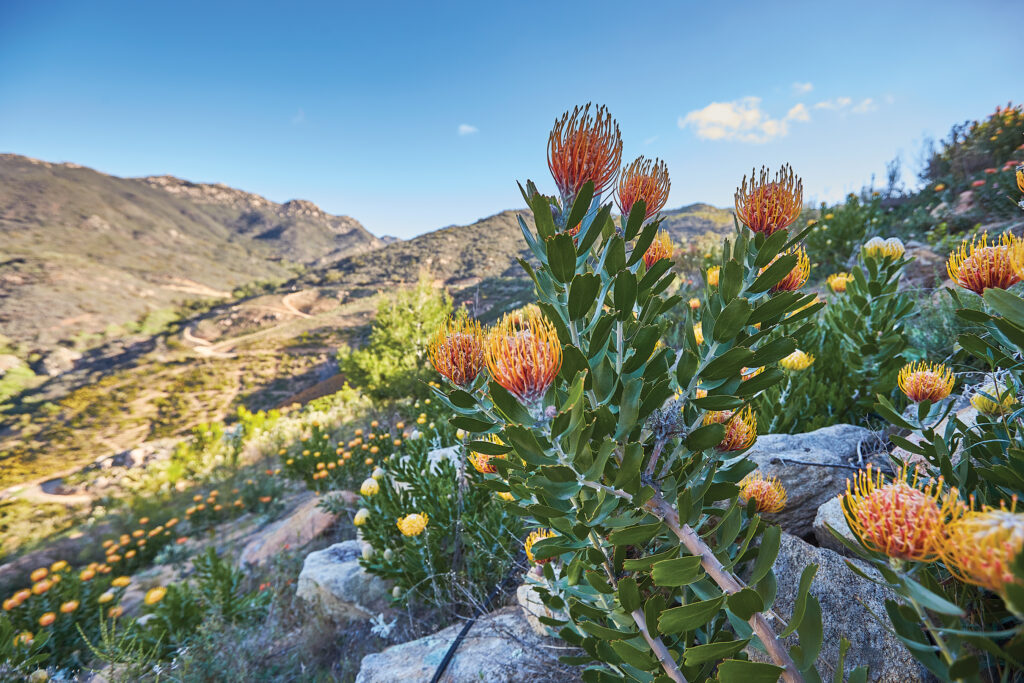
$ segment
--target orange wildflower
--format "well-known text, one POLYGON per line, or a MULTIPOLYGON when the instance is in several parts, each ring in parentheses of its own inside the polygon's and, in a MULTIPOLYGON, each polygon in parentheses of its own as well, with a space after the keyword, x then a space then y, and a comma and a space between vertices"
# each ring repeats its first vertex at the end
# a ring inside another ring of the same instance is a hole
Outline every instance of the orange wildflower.
POLYGON ((979 240, 970 241, 964 240, 958 248, 950 254, 947 264, 947 271, 951 279, 959 285, 980 295, 988 288, 1006 289, 1020 280, 1020 275, 1014 270, 1012 254, 1020 248, 1021 240, 1005 232, 996 244, 988 245, 987 233, 979 240))
POLYGON ((794 173, 788 164, 782 167, 770 181, 767 167, 762 168, 759 176, 756 180, 753 170, 749 182, 745 175, 741 186, 735 193, 735 206, 737 217, 753 231, 770 235, 778 230, 788 228, 798 217, 803 205, 802 182, 794 173))
POLYGON ((533 306, 508 314, 490 331, 485 343, 485 360, 491 376, 496 382, 524 403, 531 403, 540 399, 554 380, 561 367, 562 351, 554 325, 542 314, 539 308, 533 306))
POLYGON ((726 425, 725 433, 722 440, 718 446, 718 450, 727 452, 743 450, 751 446, 756 439, 757 429, 756 415, 750 406, 740 412, 730 411, 712 411, 705 414, 703 424, 707 425, 715 423, 726 425))
POLYGON ((939 363, 931 364, 924 362, 913 362, 905 365, 900 371, 898 377, 898 384, 901 390, 910 400, 916 403, 926 400, 933 402, 944 399, 950 395, 955 382, 955 376, 949 368, 939 363))
POLYGON ((484 336, 480 322, 463 317, 450 317, 435 332, 428 345, 427 351, 428 357, 436 370, 454 384, 461 387, 467 386, 475 380, 484 366, 484 336))
POLYGON ((1024 547, 1024 514, 1015 512, 1016 502, 1014 498, 1009 509, 1002 505, 1000 509, 986 508, 980 511, 968 511, 959 519, 949 525, 939 549, 943 562, 952 574, 964 582, 984 587, 998 593, 1003 593, 1007 585, 1017 581, 1011 568, 1017 556, 1024 547))
POLYGON ((594 182, 594 196, 600 195, 614 184, 621 162, 622 141, 618 125, 604 106, 597 107, 592 117, 590 113, 590 103, 583 107, 575 107, 572 113, 567 112, 556 121, 549 136, 548 149, 548 164, 564 204, 569 205, 587 182, 594 182))
MULTIPOLYGON (((772 261, 772 264, 779 258, 786 254, 795 253, 797 256, 797 263, 790 272, 783 277, 781 281, 776 284, 772 287, 772 292, 789 291, 795 291, 801 288, 806 282, 809 276, 810 268, 810 262, 805 249, 802 247, 797 247, 775 257, 772 261)), ((771 265, 771 263, 760 271, 763 272, 771 265)))
POLYGON ((620 176, 618 187, 618 205, 623 216, 628 216, 634 204, 641 200, 645 202, 645 221, 656 214, 666 205, 671 183, 665 162, 657 159, 652 161, 640 156, 627 167, 620 176))
POLYGON ((643 259, 646 267, 650 269, 654 264, 663 259, 671 259, 674 249, 671 239, 667 232, 659 230, 657 235, 644 254, 643 259))
POLYGON ((757 512, 777 513, 784 509, 787 498, 787 492, 777 477, 765 477, 758 471, 745 477, 739 484, 740 489, 739 498, 745 503, 752 499, 756 500, 757 512))

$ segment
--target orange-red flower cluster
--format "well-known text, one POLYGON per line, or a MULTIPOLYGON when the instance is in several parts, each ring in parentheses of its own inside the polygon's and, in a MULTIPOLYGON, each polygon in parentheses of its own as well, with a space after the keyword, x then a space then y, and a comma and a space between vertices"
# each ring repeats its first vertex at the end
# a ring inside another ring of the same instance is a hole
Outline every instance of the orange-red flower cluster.
POLYGON ((997 244, 988 245, 987 234, 979 240, 970 241, 964 240, 956 251, 950 254, 947 264, 947 270, 951 279, 959 285, 980 295, 988 288, 1006 289, 1021 279, 1013 267, 1012 253, 1019 247, 1021 240, 1008 233, 1004 233, 997 244))
POLYGON ((738 218, 753 231, 770 235, 778 230, 787 228, 798 218, 803 205, 802 182, 794 173, 788 164, 782 167, 770 181, 767 167, 763 167, 756 180, 753 170, 749 182, 745 175, 741 187, 735 192, 735 207, 738 218))
POLYGON ((634 204, 641 199, 645 204, 645 220, 657 214, 667 203, 671 183, 665 162, 657 159, 653 161, 640 156, 627 167, 620 176, 618 188, 618 204, 623 216, 628 216, 634 204))
POLYGON ((649 269, 660 260, 665 259, 669 259, 673 256, 674 248, 671 239, 667 232, 659 230, 657 235, 644 254, 643 259, 646 267, 649 269))
POLYGON ((485 344, 485 360, 491 376, 496 382, 515 396, 523 403, 532 403, 540 399, 554 380, 561 367, 562 359, 562 350, 555 327, 536 306, 529 306, 522 310, 508 314, 490 331, 485 344))
POLYGON ((582 188, 588 182, 593 182, 595 197, 612 187, 621 163, 622 141, 618 125, 604 106, 597 107, 592 117, 590 113, 590 103, 583 107, 575 107, 572 113, 567 112, 556 121, 549 136, 548 149, 548 165, 564 203, 571 203, 582 188))
POLYGON ((436 370, 454 384, 464 387, 472 383, 484 367, 484 336, 480 322, 463 317, 450 318, 436 330, 428 345, 427 351, 428 357, 436 370))

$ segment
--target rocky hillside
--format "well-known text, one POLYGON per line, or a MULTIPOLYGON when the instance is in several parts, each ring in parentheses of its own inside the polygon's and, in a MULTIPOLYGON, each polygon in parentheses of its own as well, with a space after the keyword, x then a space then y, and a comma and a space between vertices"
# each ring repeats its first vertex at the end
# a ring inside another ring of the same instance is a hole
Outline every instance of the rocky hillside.
POLYGON ((0 233, 4 238, 0 261, 0 329, 12 340, 41 349, 83 333, 100 333, 112 325, 126 324, 187 299, 227 297, 236 286, 259 280, 290 278, 296 264, 318 266, 384 244, 350 217, 329 215, 308 201, 294 200, 279 205, 265 198, 221 185, 198 184, 167 176, 133 179, 115 177, 73 164, 50 163, 12 154, 0 155, 0 233))
POLYGON ((662 225, 671 235, 675 242, 684 243, 688 240, 699 237, 709 232, 725 235, 734 229, 733 214, 732 209, 721 209, 705 203, 695 203, 678 209, 662 211, 662 215, 664 219, 662 225))

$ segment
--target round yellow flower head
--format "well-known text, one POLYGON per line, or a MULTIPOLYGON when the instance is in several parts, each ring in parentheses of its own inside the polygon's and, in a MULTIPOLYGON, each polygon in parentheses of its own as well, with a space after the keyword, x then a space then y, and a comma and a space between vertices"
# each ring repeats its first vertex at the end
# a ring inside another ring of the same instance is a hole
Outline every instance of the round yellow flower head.
POLYGON ((1019 402, 1013 389, 990 380, 970 397, 972 406, 982 414, 992 417, 1009 414, 1019 407, 1019 402))
POLYGON ((839 272, 828 276, 827 283, 831 290, 835 293, 845 293, 847 286, 854 278, 850 273, 844 272, 839 272))
POLYGON ((696 341, 698 345, 704 344, 704 336, 701 322, 698 322, 693 325, 693 330, 696 341))
POLYGON ((68 563, 64 560, 60 560, 53 563, 50 568, 50 572, 59 572, 63 570, 68 567, 68 563))
POLYGON ((691 310, 695 310, 700 308, 701 304, 699 298, 694 297, 689 300, 688 304, 691 310))
POLYGON ((54 623, 56 619, 56 614, 53 612, 47 612, 39 617, 38 622, 40 626, 45 627, 50 625, 54 623))
POLYGON ((941 479, 921 488, 918 484, 916 469, 912 480, 908 482, 908 472, 905 467, 891 482, 886 483, 881 471, 874 477, 870 463, 866 470, 858 472, 854 482, 847 481, 847 493, 841 497, 844 514, 851 529, 868 548, 896 559, 908 561, 931 562, 937 558, 947 523, 961 514, 963 506, 958 500, 955 488, 943 496, 941 479))
POLYGON ((944 399, 950 395, 955 382, 955 376, 949 368, 942 364, 931 364, 923 362, 905 364, 898 374, 898 385, 905 395, 912 401, 916 403, 926 400, 933 402, 944 399))
POLYGON ((787 492, 777 477, 765 477, 758 471, 745 477, 739 484, 740 490, 739 497, 745 503, 752 499, 756 500, 757 512, 775 513, 779 512, 785 508, 787 497, 787 492))
POLYGON ((862 255, 866 258, 882 259, 888 257, 894 260, 903 256, 905 252, 905 247, 902 241, 898 238, 883 239, 877 236, 870 238, 861 248, 862 255))
POLYGON ((151 589, 145 594, 144 601, 145 605, 153 605, 160 602, 163 599, 167 592, 167 587, 155 587, 151 589))
POLYGON ((713 266, 707 270, 706 280, 708 285, 712 287, 717 287, 719 283, 719 280, 721 268, 720 266, 713 266))
POLYGON ((984 587, 998 593, 1003 593, 1007 585, 1017 581, 1011 568, 1017 556, 1024 547, 1024 513, 1015 512, 1016 500, 1013 500, 1009 509, 1004 506, 999 509, 987 508, 980 511, 970 511, 948 526, 945 538, 939 548, 944 563, 951 573, 964 582, 984 587))
POLYGON ((60 608, 60 612, 65 614, 73 612, 77 610, 80 604, 78 600, 71 600, 61 604, 60 608))
POLYGON ((49 570, 44 567, 40 567, 32 572, 30 575, 31 582, 36 582, 40 581, 45 578, 49 574, 49 570))
POLYGON ((354 526, 362 526, 368 519, 370 515, 370 511, 366 508, 360 508, 354 516, 353 521, 354 526))
POLYGON ((127 576, 119 576, 114 579, 110 584, 116 587, 126 587, 131 583, 131 579, 127 576))
POLYGON ((114 595, 111 591, 106 591, 98 597, 98 603, 103 604, 108 603, 114 599, 114 595))
POLYGON ((398 519, 396 524, 403 535, 408 537, 417 536, 423 532, 429 521, 428 516, 424 513, 413 513, 398 519))
POLYGON ((548 529, 537 529, 529 534, 524 544, 525 552, 529 561, 536 564, 543 564, 550 562, 550 558, 540 560, 536 559, 532 551, 534 545, 541 540, 548 538, 552 538, 556 536, 554 532, 548 529))
POLYGON ((801 371, 807 369, 814 363, 815 359, 814 355, 808 354, 801 350, 796 350, 779 361, 780 365, 784 368, 791 371, 801 371))
POLYGON ((370 497, 380 492, 380 486, 376 479, 371 477, 366 479, 361 485, 359 493, 365 497, 370 497))

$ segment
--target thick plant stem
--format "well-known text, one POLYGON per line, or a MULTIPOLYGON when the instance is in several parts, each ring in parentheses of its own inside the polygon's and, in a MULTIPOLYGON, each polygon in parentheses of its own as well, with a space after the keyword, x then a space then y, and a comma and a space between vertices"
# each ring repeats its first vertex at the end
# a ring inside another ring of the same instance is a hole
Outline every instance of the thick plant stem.
POLYGON ((637 609, 632 612, 631 615, 645 640, 658 659, 667 676, 678 683, 687 683, 687 680, 682 673, 665 645, 660 638, 651 635, 648 630, 645 616, 641 610, 637 609))
MULTIPOLYGON (((725 568, 695 531, 686 524, 681 524, 677 513, 674 508, 658 495, 645 504, 645 508, 660 519, 669 527, 691 554, 701 557, 701 565, 707 573, 726 594, 738 593, 743 587, 735 576, 725 568)), ((787 683, 803 683, 803 678, 789 654, 762 613, 757 612, 747 621, 761 641, 773 662, 784 669, 781 679, 787 683)))

